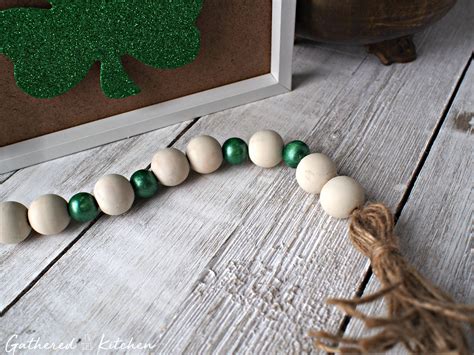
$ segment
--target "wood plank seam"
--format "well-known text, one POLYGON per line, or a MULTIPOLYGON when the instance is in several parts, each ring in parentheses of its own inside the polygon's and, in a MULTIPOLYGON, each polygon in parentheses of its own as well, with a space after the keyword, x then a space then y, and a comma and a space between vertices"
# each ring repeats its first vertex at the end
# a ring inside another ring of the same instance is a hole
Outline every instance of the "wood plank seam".
MULTIPOLYGON (((102 167, 101 170, 105 171, 111 168, 115 168, 114 161, 113 159, 109 159, 101 163, 102 167)), ((132 139, 127 142, 122 142, 122 149, 127 150, 132 150, 134 143, 132 139)), ((22 292, 32 280, 32 278, 25 281, 23 287, 19 288, 17 292, 22 292)), ((80 229, 74 232, 74 236, 66 242, 64 246, 67 246, 71 240, 75 238, 82 231, 80 229)), ((83 172, 88 170, 88 165, 83 164, 81 171, 83 172)), ((46 267, 47 263, 46 263, 36 270, 40 272, 46 267)), ((6 303, 13 301, 12 300, 17 297, 18 293, 6 303)), ((176 133, 172 136, 176 136, 175 142, 179 138, 176 133)), ((50 260, 55 257, 57 254, 52 255, 50 260)), ((19 172, 21 175, 24 171, 20 170, 19 172)), ((36 271, 33 277, 37 276, 36 271)), ((71 177, 67 177, 72 179, 73 175, 71 177)), ((2 306, 3 309, 6 306, 2 306)), ((15 177, 12 179, 15 180, 15 177)), ((183 133, 184 135, 184 130, 183 133)), ((202 132, 205 133, 207 132, 202 132)))
POLYGON ((467 73, 472 62, 474 56, 471 54, 453 91, 438 123, 433 132, 432 136, 428 142, 425 150, 422 155, 416 168, 410 180, 404 193, 401 201, 395 212, 395 222, 397 222, 410 195, 418 177, 426 162, 432 148, 440 132, 442 127, 446 120, 463 81, 467 73))
MULTIPOLYGON (((418 177, 424 166, 427 160, 431 150, 446 120, 464 79, 468 71, 474 57, 474 51, 469 58, 453 91, 437 125, 433 131, 433 133, 427 144, 426 148, 423 153, 417 165, 400 201, 395 210, 394 217, 395 227, 399 219, 414 187, 418 177)), ((355 297, 362 297, 369 282, 373 276, 372 267, 369 265, 364 278, 359 287, 355 293, 355 297)), ((352 317, 345 315, 338 330, 338 334, 344 335, 352 317)))
MULTIPOLYGON (((447 290, 456 301, 469 304, 473 302, 472 271, 472 235, 474 196, 472 186, 472 129, 474 81, 474 66, 470 66, 468 70, 442 128, 424 167, 421 172, 397 225, 396 232, 405 241, 401 244, 402 252, 409 261, 443 290, 447 290)), ((358 337, 373 336, 376 332, 364 328, 359 320, 353 319, 346 332, 347 337, 358 337)), ((370 316, 384 313, 385 302, 381 301, 375 303, 361 306, 359 310, 370 316)), ((380 282, 374 277, 368 284, 366 293, 370 294, 380 289, 380 282)), ((402 346, 396 346, 389 354, 406 354, 402 346)), ((471 349, 474 349, 474 338, 469 336, 471 349)))
POLYGON ((61 252, 54 258, 46 266, 15 298, 13 301, 6 305, 4 309, 0 311, 0 318, 2 317, 38 282, 61 258, 63 256, 68 252, 87 231, 103 216, 102 211, 98 216, 83 229, 61 252))
POLYGON ((18 170, 16 170, 9 173, 3 174, 0 175, 0 185, 4 183, 14 175, 18 170))
MULTIPOLYGON (((104 213, 100 212, 98 216, 83 229, 78 234, 60 253, 47 264, 29 284, 8 304, 0 311, 0 318, 4 316, 31 288, 33 288, 36 283, 60 260, 81 238, 100 218, 104 216, 104 213)), ((172 139, 170 143, 165 147, 169 148, 172 147, 190 128, 196 124, 196 123, 201 117, 197 117, 190 122, 176 137, 172 139)), ((145 168, 149 170, 151 163, 145 168)), ((11 177, 10 175, 5 181, 11 177)))

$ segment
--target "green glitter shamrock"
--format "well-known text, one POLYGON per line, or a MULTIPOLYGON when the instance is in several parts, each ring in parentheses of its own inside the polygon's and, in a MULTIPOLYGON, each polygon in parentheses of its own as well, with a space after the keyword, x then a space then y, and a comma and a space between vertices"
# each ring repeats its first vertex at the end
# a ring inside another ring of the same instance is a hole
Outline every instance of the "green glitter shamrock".
POLYGON ((178 68, 192 62, 198 55, 200 48, 200 34, 195 22, 201 10, 203 0, 49 0, 52 9, 28 8, 13 8, 0 11, 0 52, 10 58, 14 64, 14 75, 18 86, 27 93, 38 98, 51 98, 62 94, 73 88, 84 79, 94 62, 100 61, 100 81, 103 92, 110 98, 122 98, 137 94, 140 90, 128 76, 123 67, 121 59, 123 55, 129 55, 150 66, 162 69, 178 68))

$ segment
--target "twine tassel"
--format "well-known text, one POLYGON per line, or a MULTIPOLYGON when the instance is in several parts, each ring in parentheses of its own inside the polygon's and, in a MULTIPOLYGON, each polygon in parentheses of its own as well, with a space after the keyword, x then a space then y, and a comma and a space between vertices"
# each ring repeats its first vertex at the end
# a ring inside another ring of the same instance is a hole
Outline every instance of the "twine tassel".
POLYGON ((386 351, 401 343, 412 353, 436 353, 447 352, 459 354, 469 354, 469 349, 463 330, 463 322, 474 325, 474 305, 456 305, 451 297, 432 284, 415 269, 407 263, 400 253, 397 238, 393 235, 394 219, 390 211, 382 204, 372 204, 362 209, 354 211, 351 217, 349 232, 352 243, 360 252, 370 258, 373 272, 382 285, 382 290, 368 296, 352 299, 331 299, 327 302, 337 306, 350 316, 363 322, 367 328, 381 328, 380 332, 373 336, 358 339, 343 337, 323 332, 313 332, 309 334, 315 338, 315 345, 324 351, 346 353, 369 353, 386 351), (388 308, 388 318, 371 317, 355 309, 359 305, 374 302, 383 298, 388 308))

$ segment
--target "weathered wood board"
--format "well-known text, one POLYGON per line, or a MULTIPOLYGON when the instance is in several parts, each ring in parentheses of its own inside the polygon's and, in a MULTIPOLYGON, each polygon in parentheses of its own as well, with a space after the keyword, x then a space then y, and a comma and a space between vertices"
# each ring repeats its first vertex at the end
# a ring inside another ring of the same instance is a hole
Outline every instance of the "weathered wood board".
MULTIPOLYGON (((364 277, 368 263, 352 249, 347 237, 345 221, 335 221, 324 215, 317 203, 317 198, 306 195, 297 187, 293 170, 283 167, 266 171, 248 164, 244 167, 226 167, 211 176, 193 176, 181 187, 165 190, 155 199, 140 203, 127 215, 117 218, 103 216, 90 227, 75 226, 57 237, 35 237, 20 246, 0 249, 1 286, 0 304, 4 314, 0 319, 0 344, 4 344, 12 334, 19 334, 18 342, 36 336, 52 341, 86 338, 96 343, 101 336, 155 343, 161 352, 288 352, 313 351, 307 332, 310 328, 338 329, 342 314, 323 304, 325 296, 352 296, 364 277)), ((472 51, 473 34, 467 31, 467 15, 459 6, 450 16, 417 38, 420 57, 417 62, 404 66, 383 67, 357 50, 351 54, 304 43, 296 48, 294 69, 296 86, 292 93, 202 118, 177 140, 176 147, 183 148, 190 137, 202 133, 211 134, 221 141, 232 136, 247 138, 259 128, 271 128, 281 132, 285 140, 300 139, 307 141, 313 151, 321 151, 335 158, 342 174, 351 174, 367 187, 369 198, 383 201, 393 208, 398 206, 472 51)), ((101 174, 115 172, 129 176, 134 170, 146 166, 155 150, 170 143, 186 125, 169 128, 19 171, 0 185, 0 200, 15 199, 28 204, 38 194, 54 192, 68 196, 80 190, 91 190, 94 182, 101 174)))
MULTIPOLYGON (((311 328, 330 327, 334 315, 320 304, 327 295, 340 296, 339 283, 339 272, 340 262, 347 266, 345 258, 350 257, 354 268, 358 268, 358 256, 345 251, 345 231, 332 230, 318 222, 313 225, 303 222, 309 217, 294 215, 303 230, 299 233, 283 227, 269 233, 251 233, 240 238, 235 236, 219 257, 214 259, 208 270, 184 303, 169 328, 165 332, 158 344, 164 351, 222 353, 238 351, 244 353, 299 353, 313 350, 305 333, 311 328), (334 275, 327 275, 331 267, 334 275), (321 228, 326 235, 319 235, 321 228), (324 265, 331 265, 325 270, 324 265)), ((395 208, 396 191, 403 192, 407 183, 395 184, 403 165, 413 167, 405 155, 404 142, 395 143, 391 140, 408 138, 411 129, 420 130, 410 124, 411 118, 417 117, 418 125, 422 116, 428 122, 431 112, 429 101, 422 103, 406 96, 414 87, 400 88, 396 95, 390 99, 381 94, 379 105, 371 103, 381 111, 374 114, 368 124, 376 125, 377 118, 384 123, 385 132, 378 137, 369 127, 365 132, 361 148, 370 154, 365 161, 363 154, 349 159, 347 172, 357 170, 355 162, 363 160, 365 164, 371 164, 371 170, 365 170, 359 175, 383 174, 373 180, 371 197, 383 196, 383 200, 395 208), (381 170, 391 164, 389 155, 399 153, 393 164, 401 164, 390 168, 392 175, 388 178, 381 170), (401 127, 392 126, 389 121, 395 118, 400 114, 398 126, 406 125, 407 132, 401 127), (384 99, 393 106, 385 111, 382 103, 384 99), (390 140, 385 147, 377 147, 385 138, 390 140), (383 186, 384 182, 392 186, 383 186), (402 96, 404 101, 397 101, 402 96)), ((363 117, 369 116, 365 110, 352 101, 356 117, 353 121, 346 116, 346 124, 357 122, 363 126, 363 117)), ((315 134, 319 139, 331 135, 320 122, 311 132, 325 132, 315 134)), ((469 56, 469 45, 462 56, 464 59, 456 75, 460 74, 469 56)), ((336 145, 327 151, 336 151, 346 157, 347 145, 343 144, 339 151, 336 145)), ((403 82, 408 85, 421 79, 404 77, 403 82)), ((423 89, 419 88, 417 99, 423 101, 423 89)), ((359 280, 357 273, 347 269, 345 274, 351 274, 359 280)), ((331 144, 326 140, 320 143, 323 148, 331 144)), ((435 102, 432 91, 426 99, 435 102)), ((422 50, 431 52, 431 48, 422 46, 422 50)), ((338 105, 338 114, 346 114, 338 105)), ((429 35, 423 43, 429 46, 429 35)), ((396 79, 392 78, 388 85, 393 85, 396 79)), ((444 96, 445 106, 450 96, 444 96)), ((350 281, 346 284, 354 290, 353 285, 350 281)), ((360 70, 365 71, 366 67, 362 64, 360 70)), ((336 126, 337 118, 331 117, 336 126)), ((435 79, 431 76, 426 83, 435 79)), ((212 129, 212 121, 207 129, 212 129)), ((285 216, 278 221, 286 221, 285 216)), ((360 81, 362 87, 366 82, 360 81)), ((243 116, 247 110, 242 109, 243 116)), ((428 60, 421 65, 427 65, 428 60)), ((348 86, 353 89, 349 81, 348 86)))
MULTIPOLYGON (((473 208, 474 204, 473 182, 474 142, 474 66, 472 62, 437 138, 421 171, 397 224, 396 234, 400 236, 401 251, 413 265, 443 289, 450 293, 457 302, 474 304, 474 285, 472 275, 473 208)), ((350 322, 346 332, 348 336, 366 336, 373 333, 365 330, 359 321, 354 320, 350 322)), ((372 306, 360 307, 368 314, 385 314, 384 305, 380 302, 372 306)), ((378 281, 372 277, 364 294, 370 294, 380 288, 378 281)), ((403 348, 399 347, 392 352, 404 352, 403 348)))

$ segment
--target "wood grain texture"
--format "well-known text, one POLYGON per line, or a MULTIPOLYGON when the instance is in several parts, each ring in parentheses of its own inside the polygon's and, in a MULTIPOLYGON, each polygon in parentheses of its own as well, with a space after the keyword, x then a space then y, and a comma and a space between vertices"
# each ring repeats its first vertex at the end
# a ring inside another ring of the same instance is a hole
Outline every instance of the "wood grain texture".
MULTIPOLYGON (((400 238, 400 244, 403 255, 424 275, 452 295, 457 302, 474 304, 474 285, 472 275, 473 228, 474 222, 473 214, 474 198, 473 188, 474 136, 474 68, 472 62, 446 119, 422 169, 397 224, 396 233, 400 238)), ((365 330, 359 321, 354 320, 349 323, 346 334, 350 336, 366 336, 373 333, 365 330)), ((385 313, 383 302, 372 305, 359 308, 367 313, 380 316, 385 313)), ((372 277, 364 294, 367 295, 379 289, 380 285, 376 278, 372 277)), ((392 353, 406 352, 400 345, 392 353)), ((471 335, 471 346, 474 345, 471 335)))
MULTIPOLYGON (((302 216, 282 206, 280 210, 283 216, 268 215, 269 220, 275 218, 275 231, 252 233, 245 228, 233 237, 219 255, 216 255, 160 340, 159 346, 164 352, 215 353, 293 353, 314 351, 306 334, 310 328, 331 328, 335 319, 341 320, 341 315, 326 308, 322 303, 325 297, 354 291, 354 279, 360 280, 360 258, 351 251, 347 251, 345 226, 320 224, 326 217, 319 214, 314 222, 310 219, 313 211, 302 216), (294 227, 280 227, 289 215, 296 219, 294 227), (341 281, 347 283, 339 290, 341 281), (347 269, 341 275, 340 267, 347 269)), ((320 118, 322 113, 316 112, 311 116, 316 121, 310 131, 310 141, 318 141, 321 147, 329 147, 327 153, 335 152, 339 166, 347 164, 343 172, 358 172, 356 177, 363 180, 364 186, 373 186, 369 190, 370 197, 379 199, 395 207, 407 183, 408 172, 403 172, 404 168, 413 169, 417 152, 417 144, 425 144, 422 133, 436 114, 440 117, 449 97, 446 93, 452 91, 438 78, 426 74, 439 71, 434 67, 427 69, 437 59, 424 57, 421 62, 391 72, 392 77, 379 87, 379 97, 366 103, 353 99, 360 93, 352 83, 357 82, 366 89, 364 77, 368 78, 373 67, 363 63, 355 74, 354 82, 348 81, 348 91, 343 91, 348 110, 339 104, 337 111, 338 116, 329 114, 328 122, 320 118), (331 123, 345 128, 354 124, 361 124, 354 131, 345 135, 351 142, 332 145, 329 136, 339 129, 327 128, 331 123), (432 91, 433 80, 445 87, 445 95, 438 96, 437 90, 432 91), (364 137, 356 142, 358 133, 364 137), (411 98, 409 92, 417 92, 411 98)), ((430 32, 421 42, 423 52, 433 54, 436 38, 442 38, 438 31, 444 31, 455 21, 454 17, 430 32)), ((458 77, 469 55, 472 35, 458 53, 463 59, 454 77, 458 77)), ((304 119, 298 122, 302 131, 306 129, 304 119)), ((378 95, 369 90, 366 97, 371 98, 378 95)), ((315 101, 322 94, 314 88, 315 101)), ((306 201, 296 190, 297 200, 306 201)), ((326 82, 318 82, 324 88, 326 82)), ((242 108, 242 117, 247 112, 242 108)))
MULTIPOLYGON (((190 122, 185 122, 167 128, 128 139, 20 170, 0 186, 0 201, 17 201, 28 206, 37 196, 48 193, 56 193, 68 199, 75 193, 82 191, 92 192, 95 182, 105 173, 119 173, 129 177, 134 171, 147 166, 154 151, 169 144, 190 122)), ((43 237, 34 234, 24 242, 18 245, 1 245, 0 250, 0 307, 0 313, 32 282, 36 279, 49 264, 55 260, 87 226, 72 223, 66 231, 58 235, 50 237, 43 237)))
MULTIPOLYGON (((353 250, 347 238, 345 221, 335 221, 324 215, 315 198, 304 194, 297 186, 292 169, 281 167, 267 171, 248 164, 244 167, 226 167, 211 176, 193 176, 182 187, 164 190, 156 199, 140 203, 128 214, 119 218, 103 217, 87 231, 0 320, 0 345, 12 334, 19 334, 19 341, 38 336, 51 341, 86 337, 96 343, 101 336, 156 343, 162 353, 195 352, 300 352, 313 350, 307 331, 311 327, 336 330, 343 316, 323 303, 325 296, 352 296, 364 276, 367 262, 353 250)), ((383 201, 393 208, 399 204, 405 189, 457 82, 471 50, 472 37, 465 30, 466 23, 457 12, 419 38, 420 60, 408 66, 381 67, 374 59, 304 45, 297 47, 295 62, 296 90, 292 93, 202 118, 176 144, 182 149, 190 137, 202 133, 211 134, 221 141, 231 136, 249 137, 258 128, 272 128, 281 132, 286 140, 305 139, 314 151, 321 151, 335 158, 342 174, 350 174, 367 186, 369 196, 383 201)), ((125 148, 130 156, 146 158, 139 140, 125 148)), ((83 189, 81 179, 60 180, 57 185, 73 190, 83 189)), ((121 172, 129 167, 108 162, 103 171, 121 172)), ((96 153, 97 165, 104 158, 96 153)), ((7 274, 13 279, 16 269, 7 274)), ((33 253, 39 259, 47 256, 33 253)))
MULTIPOLYGON (((36 334, 47 331, 47 337, 68 338, 72 336, 84 336, 86 332, 97 338, 104 330, 111 336, 129 337, 139 329, 138 339, 155 339, 174 314, 212 258, 236 232, 241 235, 240 227, 245 224, 258 226, 253 233, 260 238, 262 231, 270 232, 282 206, 293 206, 288 216, 309 214, 308 223, 339 226, 340 232, 345 224, 321 218, 322 212, 314 213, 310 207, 316 202, 299 191, 293 180, 294 171, 289 169, 262 170, 249 164, 244 168, 226 168, 213 175, 201 177, 195 176, 179 188, 165 190, 158 198, 143 203, 121 218, 103 218, 84 235, 16 306, 9 310, 0 322, 9 326, 1 327, 0 343, 12 332, 24 333, 25 326, 36 334), (38 327, 29 320, 15 325, 8 319, 17 309, 47 325, 38 327), (54 292, 54 297, 36 294, 36 290, 44 289, 43 282, 48 286, 42 292, 54 292), (71 281, 75 274, 80 278, 79 282, 71 281), (302 207, 298 202, 305 197, 306 202, 302 207), (124 306, 134 312, 122 312, 124 306), (47 310, 54 308, 53 315, 47 310), (259 211, 268 211, 262 216, 259 211), (41 298, 46 302, 40 306, 41 298), (62 319, 58 324, 54 319, 62 319), (34 302, 27 301, 31 296, 34 302)), ((222 142, 223 138, 236 135, 246 138, 260 126, 270 126, 284 133, 286 139, 309 136, 305 131, 314 129, 318 121, 313 119, 312 104, 316 87, 324 103, 332 102, 345 86, 345 79, 334 83, 334 89, 324 93, 323 87, 309 82, 302 83, 295 93, 244 107, 246 111, 232 110, 204 119, 208 123, 184 138, 208 130, 222 142), (291 109, 300 107, 310 110, 301 116, 302 128, 289 120, 291 109), (257 119, 265 119, 260 125, 257 119)), ((349 80, 364 58, 341 56, 332 52, 316 53, 313 48, 301 48, 299 62, 307 71, 322 67, 328 71, 323 81, 332 86, 329 73, 349 80), (348 67, 341 72, 340 67, 348 67), (333 61, 340 65, 332 66, 333 61)), ((289 237, 295 234, 295 221, 288 217, 282 226, 289 224, 289 237)), ((339 268, 340 278, 339 285, 343 286, 343 272, 348 266, 339 268)), ((318 106, 318 111, 325 111, 327 104, 318 106)), ((312 141, 312 149, 322 147, 312 141)), ((141 150, 135 149, 133 154, 142 155, 141 150)), ((331 244, 339 244, 335 238, 331 244)), ((324 319, 330 318, 323 312, 324 319)), ((335 139, 343 139, 339 134, 335 139)))

